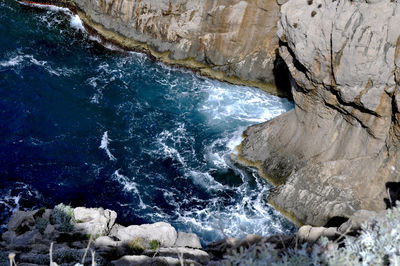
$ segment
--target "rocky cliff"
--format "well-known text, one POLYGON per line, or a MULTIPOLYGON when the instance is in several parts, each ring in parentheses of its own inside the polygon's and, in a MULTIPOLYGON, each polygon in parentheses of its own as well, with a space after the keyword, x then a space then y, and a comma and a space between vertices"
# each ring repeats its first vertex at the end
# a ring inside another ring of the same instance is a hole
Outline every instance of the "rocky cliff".
POLYGON ((279 66, 276 57, 278 46, 278 39, 276 35, 276 27, 279 16, 279 7, 275 0, 264 1, 216 0, 197 1, 193 0, 179 0, 175 1, 165 0, 73 0, 77 7, 78 13, 87 25, 109 40, 129 48, 143 50, 153 55, 159 60, 172 64, 184 66, 198 70, 201 74, 233 83, 257 86, 276 94, 283 94, 276 89, 274 72, 279 66))
POLYGON ((395 191, 400 180, 399 142, 400 78, 400 4, 396 1, 351 1, 291 0, 282 6, 278 30, 280 45, 279 52, 289 68, 292 79, 292 91, 295 104, 295 109, 269 122, 251 127, 245 131, 245 139, 240 147, 240 161, 258 167, 263 175, 279 186, 270 193, 269 201, 301 224, 323 225, 333 218, 348 217, 357 210, 362 209, 378 211, 393 203, 395 191))

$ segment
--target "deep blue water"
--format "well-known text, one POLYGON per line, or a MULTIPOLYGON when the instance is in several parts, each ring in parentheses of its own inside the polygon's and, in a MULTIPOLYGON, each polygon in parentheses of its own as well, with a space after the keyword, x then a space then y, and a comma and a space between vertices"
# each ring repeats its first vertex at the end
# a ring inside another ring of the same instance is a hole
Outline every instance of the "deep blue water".
POLYGON ((135 224, 167 221, 178 229, 197 233, 205 243, 222 238, 221 226, 227 236, 239 237, 249 233, 267 234, 293 232, 294 226, 269 206, 266 200, 270 185, 252 170, 237 165, 231 158, 235 145, 240 143, 241 133, 248 125, 265 121, 293 107, 288 100, 272 96, 254 88, 230 85, 198 76, 190 72, 171 68, 150 60, 145 55, 104 47, 84 31, 79 19, 66 10, 57 8, 43 9, 24 6, 12 0, 0 0, 0 224, 5 224, 12 211, 46 206, 51 207, 61 202, 75 206, 102 207, 113 209, 118 212, 118 223, 135 224))

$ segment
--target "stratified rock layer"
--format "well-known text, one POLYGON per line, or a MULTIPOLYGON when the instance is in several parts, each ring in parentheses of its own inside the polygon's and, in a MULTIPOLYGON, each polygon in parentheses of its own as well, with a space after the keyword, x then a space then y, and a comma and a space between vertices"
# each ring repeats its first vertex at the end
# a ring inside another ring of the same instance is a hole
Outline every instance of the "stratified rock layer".
POLYGON ((238 0, 207 0, 203 1, 191 0, 117 0, 113 1, 101 0, 72 0, 78 8, 78 13, 85 23, 107 39, 129 48, 144 50, 150 53, 160 60, 168 63, 186 66, 198 70, 205 75, 234 83, 254 85, 266 89, 271 92, 278 93, 275 88, 274 66, 278 47, 278 39, 276 35, 277 22, 279 17, 279 6, 275 0, 242 1, 238 0))
MULTIPOLYGON (((396 184, 400 179, 399 143, 400 49, 400 4, 395 1, 320 1, 291 0, 282 6, 278 34, 281 41, 280 54, 288 66, 292 77, 292 91, 296 109, 265 123, 251 127, 244 132, 245 139, 241 145, 239 159, 244 163, 258 167, 262 174, 278 185, 270 194, 269 201, 300 224, 323 225, 334 217, 348 217, 359 209, 376 211, 386 208, 385 201, 388 189, 391 194, 396 184)), ((393 199, 386 199, 386 205, 390 203, 393 199)))

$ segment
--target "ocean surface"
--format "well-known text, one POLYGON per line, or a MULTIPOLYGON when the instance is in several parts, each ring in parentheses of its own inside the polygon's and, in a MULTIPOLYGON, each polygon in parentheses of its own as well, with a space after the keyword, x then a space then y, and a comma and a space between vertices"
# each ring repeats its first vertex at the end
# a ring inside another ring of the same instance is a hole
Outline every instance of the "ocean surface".
POLYGON ((53 7, 40 8, 22 5, 14 0, 0 0, 0 223, 3 229, 12 211, 36 208, 43 206, 51 207, 61 202, 75 206, 102 207, 117 211, 119 224, 136 224, 167 221, 180 230, 197 233, 204 244, 227 236, 240 237, 250 233, 266 235, 293 232, 296 227, 270 206, 266 199, 271 186, 253 170, 239 165, 230 157, 241 140, 242 131, 249 125, 266 121, 292 108, 293 104, 288 100, 272 96, 255 88, 231 85, 199 76, 189 71, 169 67, 154 61, 139 53, 123 51, 111 45, 101 45, 98 38, 87 35, 80 19, 66 9, 53 7))

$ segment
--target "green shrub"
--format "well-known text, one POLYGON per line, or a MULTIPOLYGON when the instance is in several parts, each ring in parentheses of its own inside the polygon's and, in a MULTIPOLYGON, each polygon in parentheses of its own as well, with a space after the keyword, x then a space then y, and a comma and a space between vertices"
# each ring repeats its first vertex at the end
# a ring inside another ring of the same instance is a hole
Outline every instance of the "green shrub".
POLYGON ((51 214, 50 221, 51 223, 59 226, 59 230, 63 232, 71 232, 75 223, 75 219, 72 207, 61 203, 61 204, 56 205, 51 214))
POLYGON ((154 251, 158 250, 160 246, 160 243, 156 240, 151 240, 150 243, 150 249, 154 251))
POLYGON ((139 255, 143 253, 145 249, 145 244, 143 238, 136 238, 132 240, 128 243, 128 245, 129 251, 135 255, 139 255))
POLYGON ((42 207, 37 211, 36 212, 33 216, 36 221, 37 218, 41 218, 45 212, 47 210, 43 207, 42 207))
POLYGON ((37 229, 38 229, 41 234, 43 234, 46 228, 49 223, 49 221, 45 219, 40 217, 41 218, 36 218, 36 225, 35 225, 37 229))

